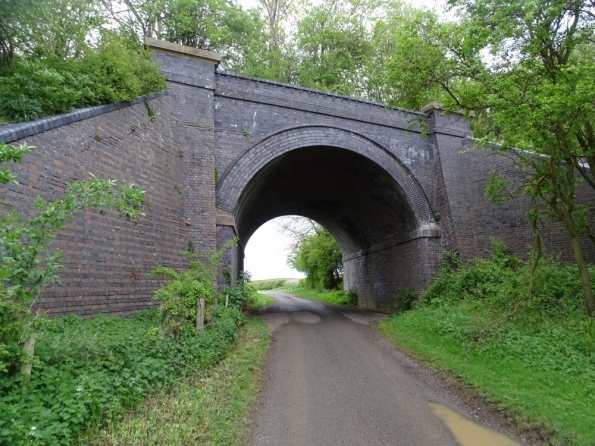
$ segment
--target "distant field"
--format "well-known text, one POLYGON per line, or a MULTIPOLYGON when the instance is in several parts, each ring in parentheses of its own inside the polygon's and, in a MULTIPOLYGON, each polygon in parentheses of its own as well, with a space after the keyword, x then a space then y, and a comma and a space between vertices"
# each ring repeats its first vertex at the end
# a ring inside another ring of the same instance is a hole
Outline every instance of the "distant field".
POLYGON ((255 281, 249 282, 258 290, 269 290, 297 285, 299 280, 300 279, 294 278, 279 278, 275 279, 271 279, 255 281))

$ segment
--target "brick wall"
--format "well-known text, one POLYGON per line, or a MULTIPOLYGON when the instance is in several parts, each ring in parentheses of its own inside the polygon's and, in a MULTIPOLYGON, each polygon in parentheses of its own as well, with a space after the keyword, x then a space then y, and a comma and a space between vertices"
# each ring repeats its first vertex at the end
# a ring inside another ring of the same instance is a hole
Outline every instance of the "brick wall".
POLYGON ((187 227, 184 223, 184 179, 181 168, 184 159, 180 153, 180 143, 175 129, 177 121, 172 96, 163 94, 150 101, 156 112, 156 121, 150 122, 144 101, 112 107, 96 107, 87 114, 96 115, 79 121, 66 115, 61 117, 61 121, 48 124, 46 132, 39 132, 25 138, 14 140, 12 134, 0 131, 3 140, 19 145, 23 141, 38 148, 12 169, 21 185, 0 185, 2 209, 15 208, 30 216, 34 213, 31 203, 38 194, 49 200, 60 199, 69 182, 88 179, 87 173, 101 174, 104 178, 117 179, 119 184, 132 182, 147 192, 143 211, 146 215, 135 224, 119 219, 112 211, 102 216, 91 210, 79 215, 62 230, 53 246, 64 254, 62 261, 65 267, 59 272, 63 285, 50 285, 43 292, 37 306, 51 314, 69 314, 87 315, 99 312, 127 314, 152 305, 151 294, 161 280, 149 278, 145 275, 159 264, 182 268, 183 262, 177 253, 187 247, 187 227))

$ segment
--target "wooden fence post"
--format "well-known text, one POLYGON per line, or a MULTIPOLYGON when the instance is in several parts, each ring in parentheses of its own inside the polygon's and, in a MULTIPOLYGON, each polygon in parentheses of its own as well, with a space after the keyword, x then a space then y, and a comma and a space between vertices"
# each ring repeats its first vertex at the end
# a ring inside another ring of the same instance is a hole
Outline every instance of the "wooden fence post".
POLYGON ((30 378, 32 367, 33 357, 34 359, 35 338, 28 338, 25 342, 23 350, 23 354, 26 362, 22 363, 21 368, 21 373, 27 376, 24 381, 23 379, 22 385, 25 386, 28 384, 30 378))
POLYGON ((196 329, 200 330, 204 329, 205 306, 205 302, 204 298, 199 298, 197 304, 197 310, 196 329))
POLYGON ((228 307, 229 300, 229 296, 227 294, 225 297, 225 307, 228 307))

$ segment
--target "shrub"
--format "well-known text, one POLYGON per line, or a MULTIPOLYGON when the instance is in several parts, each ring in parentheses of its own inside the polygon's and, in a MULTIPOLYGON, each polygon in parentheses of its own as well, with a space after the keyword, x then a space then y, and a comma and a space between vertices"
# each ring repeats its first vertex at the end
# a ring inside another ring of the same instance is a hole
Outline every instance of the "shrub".
POLYGON ((125 44, 123 40, 115 36, 106 35, 102 43, 95 49, 89 49, 85 55, 79 59, 62 59, 52 58, 19 60, 7 73, 0 77, 0 116, 7 120, 17 122, 38 119, 45 116, 68 111, 72 109, 124 101, 130 101, 148 93, 164 89, 166 85, 156 66, 150 59, 150 53, 139 46, 135 47, 125 44))
MULTIPOLYGON (((529 290, 531 264, 508 254, 506 248, 501 241, 493 240, 494 250, 490 259, 473 259, 466 264, 453 269, 448 262, 443 262, 443 266, 438 275, 421 298, 425 305, 450 305, 459 302, 476 302, 487 311, 496 311, 504 315, 511 313, 518 316, 535 318, 540 317, 556 319, 571 312, 581 312, 583 307, 580 276, 575 265, 562 264, 548 259, 543 259, 535 271, 532 290, 529 290)), ((595 277, 595 268, 591 267, 590 274, 595 277)))

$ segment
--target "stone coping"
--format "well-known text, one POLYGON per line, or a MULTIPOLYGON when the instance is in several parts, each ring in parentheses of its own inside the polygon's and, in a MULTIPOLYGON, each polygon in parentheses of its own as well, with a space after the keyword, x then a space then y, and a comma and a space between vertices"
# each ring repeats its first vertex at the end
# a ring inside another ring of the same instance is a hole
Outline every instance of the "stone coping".
MULTIPOLYGON (((97 106, 74 110, 69 112, 47 117, 37 120, 0 126, 0 142, 9 143, 19 140, 53 129, 107 113, 126 108, 140 103, 144 101, 144 95, 132 101, 97 106)), ((167 89, 166 91, 154 93, 148 96, 150 100, 154 99, 159 96, 168 94, 167 89)))
POLYGON ((148 37, 144 37, 144 42, 150 49, 154 51, 183 57, 190 58, 212 63, 218 65, 221 61, 222 57, 220 53, 200 49, 183 45, 160 40, 148 37))

